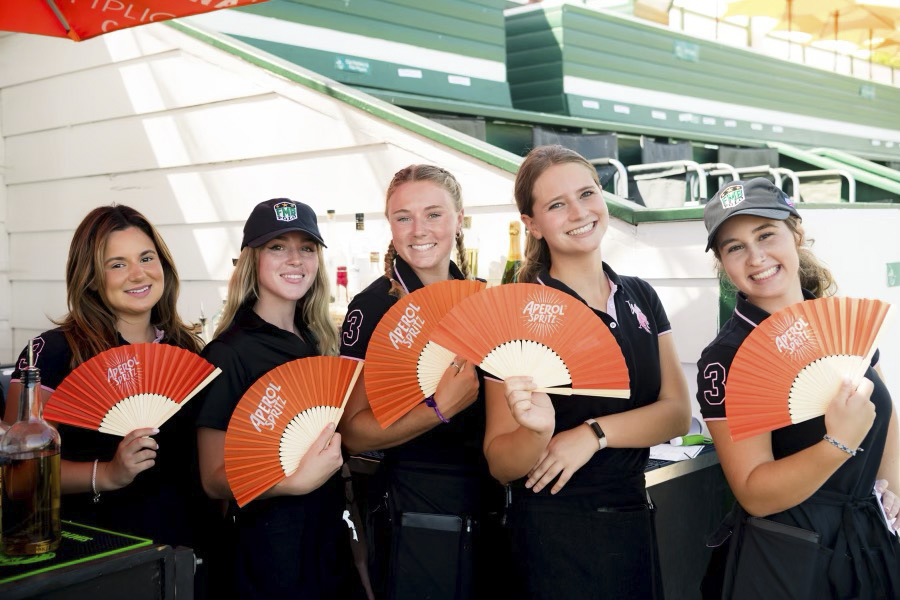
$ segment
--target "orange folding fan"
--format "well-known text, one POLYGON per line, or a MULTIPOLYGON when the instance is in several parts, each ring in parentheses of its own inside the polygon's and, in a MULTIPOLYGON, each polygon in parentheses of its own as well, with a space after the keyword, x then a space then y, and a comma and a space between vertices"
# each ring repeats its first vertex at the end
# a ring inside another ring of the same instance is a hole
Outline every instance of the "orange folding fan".
POLYGON ((727 377, 725 403, 727 421, 733 440, 739 440, 823 415, 829 402, 837 392, 844 376, 849 376, 854 385, 862 378, 870 363, 880 337, 887 329, 887 323, 895 310, 891 305, 879 300, 841 297, 830 297, 796 303, 773 314, 747 336, 736 353, 727 377))
POLYGON ((450 280, 432 284, 404 296, 387 311, 374 330, 366 354, 364 378, 367 396, 374 415, 384 429, 434 393, 440 379, 455 357, 454 353, 429 341, 431 332, 446 313, 462 299, 483 290, 486 286, 483 282, 467 280, 450 280))
POLYGON ((112 348, 96 355, 73 370, 57 387, 44 408, 44 419, 122 436, 137 428, 160 427, 196 394, 222 371, 193 352, 167 344, 139 343, 112 348))
POLYGON ((239 506, 243 506, 294 472, 303 456, 328 423, 338 423, 363 364, 359 361, 329 356, 295 359, 271 370, 258 379, 243 395, 232 414, 225 436, 225 466, 227 479, 239 506))
POLYGON ((628 370, 618 344, 603 321, 578 299, 550 287, 534 284, 518 283, 494 287, 464 299, 445 316, 432 334, 432 341, 478 364, 487 372, 501 379, 517 375, 531 375, 541 391, 557 394, 576 394, 626 398, 630 395, 628 370))

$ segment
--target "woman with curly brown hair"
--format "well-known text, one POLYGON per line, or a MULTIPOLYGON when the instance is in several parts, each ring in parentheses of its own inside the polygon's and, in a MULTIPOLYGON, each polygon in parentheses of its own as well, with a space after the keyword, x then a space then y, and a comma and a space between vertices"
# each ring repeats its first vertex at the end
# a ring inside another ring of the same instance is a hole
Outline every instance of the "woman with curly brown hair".
POLYGON ((809 249, 800 214, 787 196, 767 179, 727 182, 707 204, 703 213, 708 235, 706 249, 714 252, 721 274, 738 290, 734 313, 702 353, 698 365, 698 402, 713 438, 722 467, 739 505, 724 579, 724 598, 900 598, 900 545, 889 531, 882 510, 897 530, 900 501, 895 494, 900 481, 898 421, 878 366, 878 352, 861 382, 855 387, 848 380, 830 401, 823 416, 733 442, 727 424, 725 385, 733 359, 744 339, 770 315, 793 304, 835 293, 834 278, 809 249), (875 491, 884 494, 879 502, 875 491))

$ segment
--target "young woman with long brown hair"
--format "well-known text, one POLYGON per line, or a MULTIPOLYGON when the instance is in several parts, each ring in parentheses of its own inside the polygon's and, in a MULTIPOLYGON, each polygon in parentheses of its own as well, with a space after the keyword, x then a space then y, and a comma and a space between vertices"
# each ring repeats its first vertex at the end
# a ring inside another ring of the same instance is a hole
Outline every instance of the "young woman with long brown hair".
POLYGON ((631 397, 626 399, 551 396, 535 392, 531 377, 512 377, 503 382, 486 383, 487 425, 483 448, 493 475, 511 488, 509 515, 514 560, 526 588, 525 597, 540 599, 618 598, 645 599, 661 597, 652 507, 645 488, 644 474, 650 447, 687 431, 690 414, 687 388, 665 311, 654 289, 642 280, 617 274, 601 258, 601 244, 610 220, 595 168, 575 151, 556 145, 536 147, 528 154, 517 173, 514 190, 517 206, 527 230, 525 258, 517 281, 550 286, 580 299, 599 317, 597 327, 607 327, 621 349, 630 375, 631 397))
MULTIPOLYGON (((172 344, 198 353, 201 342, 177 315, 176 306, 179 290, 178 276, 170 252, 154 227, 137 210, 120 205, 95 208, 79 223, 71 242, 66 269, 66 283, 68 312, 55 329, 43 333, 33 341, 36 365, 41 371, 43 400, 47 399, 71 370, 101 351, 129 343, 156 342, 172 344)), ((197 490, 192 426, 193 418, 190 405, 157 430, 139 428, 122 438, 66 425, 58 426, 62 441, 62 517, 143 536, 165 544, 195 546, 194 500, 197 490)), ((6 419, 15 421, 19 394, 19 370, 25 366, 25 349, 21 354, 11 381, 6 419)))
POLYGON ((825 415, 736 442, 732 441, 726 421, 725 385, 733 358, 744 339, 772 314, 795 303, 835 293, 834 278, 809 249, 799 212, 781 190, 764 178, 726 183, 706 205, 707 251, 712 248, 721 274, 738 289, 735 311, 703 353, 698 363, 698 403, 714 440, 722 468, 740 507, 724 579, 726 598, 900 598, 900 544, 886 526, 883 508, 895 531, 900 525, 900 501, 895 494, 900 484, 898 421, 875 358, 863 379, 855 388, 847 380, 829 403, 825 415), (880 507, 872 491, 884 492, 880 507), (747 514, 765 519, 746 522, 747 514))

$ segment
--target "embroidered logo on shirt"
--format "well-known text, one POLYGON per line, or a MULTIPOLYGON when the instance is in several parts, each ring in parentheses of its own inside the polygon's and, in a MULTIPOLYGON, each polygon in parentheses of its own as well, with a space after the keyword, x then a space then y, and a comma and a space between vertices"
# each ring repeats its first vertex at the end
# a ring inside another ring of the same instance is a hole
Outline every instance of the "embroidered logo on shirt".
POLYGON ((360 339, 360 332, 363 321, 363 315, 362 310, 355 309, 347 314, 343 325, 342 338, 343 345, 352 346, 360 339))
POLYGON ((650 326, 649 321, 645 315, 639 307, 626 299, 626 302, 629 307, 632 314, 635 315, 639 328, 644 330, 648 333, 652 333, 650 326))
POLYGON ((277 220, 287 222, 296 220, 298 216, 296 205, 290 202, 281 202, 273 206, 277 220))
POLYGON ((532 295, 522 310, 522 318, 527 330, 542 335, 551 334, 562 326, 565 315, 565 304, 552 302, 555 298, 551 295, 541 291, 532 295))
MULTIPOLYGON (((35 366, 36 364, 37 366, 40 353, 44 347, 45 343, 41 336, 32 339, 33 358, 35 366)), ((25 354, 19 362, 17 366, 18 370, 20 371, 28 366, 27 360, 27 348, 25 354)))

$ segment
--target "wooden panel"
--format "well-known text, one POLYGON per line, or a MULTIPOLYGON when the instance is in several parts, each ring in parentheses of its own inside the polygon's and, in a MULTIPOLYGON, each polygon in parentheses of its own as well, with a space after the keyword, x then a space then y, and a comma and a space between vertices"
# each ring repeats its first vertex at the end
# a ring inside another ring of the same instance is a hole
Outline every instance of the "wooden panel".
POLYGON ((10 279, 9 274, 4 272, 5 273, 0 273, 0 322, 11 320, 12 308, 12 300, 10 279))
POLYGON ((139 114, 156 112, 260 94, 262 88, 247 80, 236 77, 221 68, 175 51, 123 63, 109 64, 0 89, 0 110, 6 136, 139 114))
POLYGON ((82 42, 75 44, 72 40, 25 34, 16 34, 0 38, 0 88, 105 64, 130 60, 143 56, 172 50, 173 46, 139 28, 134 28, 114 32, 82 42))
POLYGON ((332 149, 371 143, 377 141, 342 122, 324 116, 308 108, 279 97, 271 96, 188 109, 167 114, 132 117, 8 138, 6 142, 8 161, 7 184, 46 180, 49 166, 53 178, 62 178, 137 171, 332 149))
POLYGON ((427 162, 445 165, 461 182, 467 207, 511 203, 511 179, 486 176, 484 172, 436 149, 428 155, 422 155, 388 145, 377 145, 351 149, 344 153, 294 158, 275 158, 194 169, 157 170, 112 176, 85 177, 9 186, 9 225, 14 232, 71 230, 92 207, 115 202, 131 206, 141 211, 155 224, 243 222, 253 205, 268 198, 286 196, 309 203, 321 217, 329 209, 335 209, 339 215, 351 215, 356 212, 384 213, 384 191, 394 172, 411 163, 427 162), (49 202, 47 198, 68 198, 67 202, 57 204, 49 202), (53 206, 53 211, 34 209, 53 206))
MULTIPOLYGON (((67 311, 65 286, 63 281, 54 282, 12 281, 12 314, 11 321, 14 327, 36 330, 40 332, 54 327, 51 320, 63 317, 67 311)), ((24 340, 21 346, 17 344, 18 348, 24 347, 24 340)))

